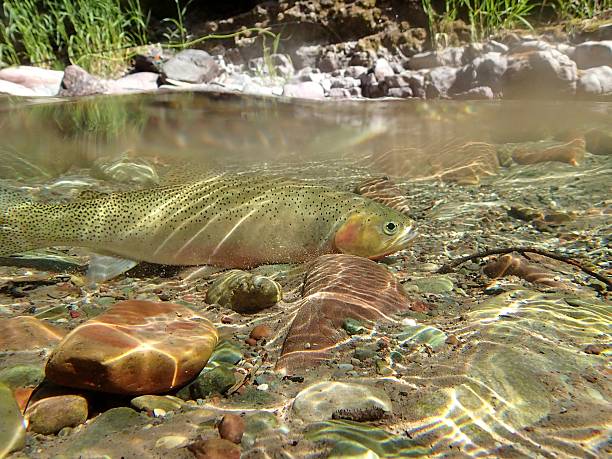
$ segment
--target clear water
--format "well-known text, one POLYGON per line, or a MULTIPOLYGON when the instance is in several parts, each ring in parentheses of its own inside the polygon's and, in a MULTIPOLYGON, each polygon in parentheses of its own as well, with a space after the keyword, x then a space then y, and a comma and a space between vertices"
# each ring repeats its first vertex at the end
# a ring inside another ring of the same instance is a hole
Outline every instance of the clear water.
MULTIPOLYGON (((483 259, 475 259, 444 275, 434 272, 449 260, 484 249, 532 247, 574 259, 610 278, 611 191, 612 151, 579 142, 594 129, 612 137, 612 104, 565 102, 423 102, 401 101, 324 103, 208 94, 174 93, 39 103, 0 99, 0 184, 45 201, 74 199, 84 190, 108 192, 158 186, 174 169, 196 174, 248 172, 293 178, 349 191, 368 178, 388 175, 400 188, 421 233, 410 248, 380 261, 391 269, 414 298, 431 305, 429 312, 409 312, 379 324, 369 333, 339 342, 329 363, 306 373, 304 384, 280 385, 261 401, 237 397, 206 400, 198 416, 225 409, 251 413, 266 411, 275 413, 279 424, 242 446, 247 457, 397 457, 603 457, 610 452, 610 307, 603 283, 568 264, 532 254, 529 259, 556 280, 554 288, 514 276, 491 280, 482 274, 483 259), (337 420, 308 425, 296 420, 290 407, 297 392, 318 381, 349 381, 374 385, 386 391, 393 403, 393 415, 378 421, 353 424, 337 420), (357 365, 354 350, 376 345, 383 339, 388 349, 357 365), (531 221, 515 217, 517 209, 534 209, 541 217, 531 221), (548 149, 554 160, 534 162, 532 153, 548 149), (600 353, 585 353, 587 345, 599 345, 600 353), (511 156, 519 150, 526 152, 521 162, 511 156), (342 370, 349 361, 356 364, 352 371, 342 370)), ((154 269, 110 280, 106 285, 82 289, 69 297, 71 304, 85 312, 105 297, 168 298, 202 306, 208 272, 191 277, 175 271, 162 276, 154 269)), ((269 269, 286 290, 281 305, 229 325, 221 324, 219 310, 207 311, 228 339, 240 343, 255 323, 273 323, 276 335, 266 346, 268 375, 272 372, 300 292, 279 267, 269 269)), ((77 248, 62 248, 5 259, 0 274, 4 286, 12 279, 56 277, 47 273, 87 265, 88 253, 77 248)), ((0 290, 0 315, 7 317, 23 314, 34 305, 38 316, 68 328, 65 305, 34 286, 23 297, 6 288, 0 290)), ((117 443, 127 455, 161 455, 147 429, 115 436, 115 446, 99 443, 91 451, 112 456, 117 443)), ((52 439, 33 458, 65 453, 69 440, 52 439)), ((165 422, 164 435, 184 435, 179 419, 183 414, 165 422)), ((1 368, 19 363, 19 357, 3 356, 1 368)), ((182 457, 177 450, 169 450, 163 456, 182 457)), ((252 363, 262 356, 245 356, 252 363)))

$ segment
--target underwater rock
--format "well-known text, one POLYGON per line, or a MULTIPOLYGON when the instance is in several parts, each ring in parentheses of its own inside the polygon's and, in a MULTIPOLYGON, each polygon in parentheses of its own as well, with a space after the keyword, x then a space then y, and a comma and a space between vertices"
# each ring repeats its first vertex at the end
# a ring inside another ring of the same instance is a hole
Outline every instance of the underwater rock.
POLYGON ((39 349, 48 349, 54 347, 67 333, 63 330, 31 316, 19 316, 8 319, 0 319, 0 351, 17 351, 39 349))
POLYGON ((334 381, 325 381, 306 388, 297 395, 292 406, 292 410, 295 415, 306 422, 313 422, 326 420, 334 418, 359 418, 365 421, 379 420, 392 412, 392 404, 391 400, 384 391, 375 387, 355 383, 334 381))
POLYGON ((367 180, 358 184, 355 189, 355 193, 362 195, 387 206, 395 209, 405 214, 409 212, 409 198, 403 194, 398 186, 388 177, 378 177, 367 180))
POLYGON ((13 396, 11 389, 0 383, 0 457, 5 457, 8 453, 22 449, 25 445, 25 423, 19 408, 13 396))
POLYGON ((133 398, 129 403, 135 408, 141 410, 154 412, 154 410, 159 409, 168 412, 179 410, 184 404, 183 400, 177 397, 166 395, 167 396, 149 395, 144 395, 133 398))
POLYGON ((223 365, 219 365, 211 369, 205 368, 194 381, 180 390, 176 395, 184 400, 192 400, 203 399, 212 394, 223 394, 236 383, 236 378, 233 371, 230 367, 223 365))
POLYGON ((61 395, 41 399, 29 405, 25 413, 25 416, 29 424, 28 429, 34 432, 46 435, 55 434, 65 427, 75 427, 85 422, 88 416, 88 405, 87 401, 84 397, 77 395, 61 395))
POLYGON ((266 339, 272 336, 272 329, 268 326, 264 324, 262 324, 255 326, 251 331, 249 337, 256 340, 257 341, 262 339, 266 339))
POLYGON ((444 344, 448 338, 446 334, 440 329, 430 326, 416 324, 418 325, 407 326, 403 328, 402 332, 398 334, 396 338, 399 342, 401 347, 406 348, 415 345, 425 344, 434 349, 438 348, 444 344))
POLYGON ((593 154, 598 155, 612 155, 612 132, 606 132, 602 130, 598 129, 590 129, 585 135, 586 146, 586 150, 593 154))
POLYGON ((519 164, 532 164, 544 162, 555 161, 562 162, 577 166, 584 157, 585 151, 585 139, 578 138, 566 143, 550 141, 528 142, 519 144, 515 144, 512 148, 512 159, 519 164))
POLYGON ((103 314, 75 328, 58 346, 52 354, 46 366, 46 375, 49 380, 65 386, 113 393, 138 395, 164 392, 183 385, 195 377, 205 365, 218 340, 217 331, 211 322, 183 306, 170 303, 131 300, 118 303, 103 314))
POLYGON ((82 457, 86 451, 88 457, 120 457, 130 455, 138 455, 133 452, 138 451, 142 454, 142 445, 136 446, 130 443, 129 437, 132 432, 150 422, 150 418, 127 407, 117 407, 104 412, 83 426, 76 435, 71 436, 70 440, 60 452, 67 457, 82 457), (118 440, 119 435, 123 435, 122 439, 118 440))
POLYGON ((44 371, 42 366, 36 365, 17 365, 12 367, 6 368, 0 371, 0 384, 4 384, 14 390, 20 388, 36 387, 44 380, 44 371))
POLYGON ((498 278, 506 276, 514 275, 533 283, 537 283, 551 287, 567 289, 567 285, 554 279, 555 275, 539 266, 529 262, 523 257, 518 254, 505 254, 487 263, 482 271, 490 278, 498 278))
POLYGON ((270 307, 279 302, 282 298, 282 290, 281 285, 269 278, 264 276, 256 275, 240 270, 231 270, 220 275, 215 280, 208 290, 206 300, 210 304, 218 304, 240 313, 254 313, 270 307))
POLYGON ((163 72, 167 78, 191 83, 207 83, 211 81, 220 74, 222 70, 213 57, 203 50, 189 49, 180 52, 161 65, 163 72))
POLYGON ((234 443, 239 444, 243 436, 245 429, 245 423, 244 419, 240 416, 233 414, 229 413, 224 415, 221 421, 218 426, 219 434, 221 438, 231 441, 234 443))
POLYGON ((333 348, 347 336, 342 328, 346 319, 351 318, 366 323, 378 320, 388 319, 393 313, 408 309, 410 304, 397 278, 386 268, 369 259, 348 255, 334 255, 319 256, 310 266, 303 289, 303 298, 297 314, 293 320, 283 346, 277 369, 294 370, 312 366, 329 359, 333 348))
POLYGON ((408 438, 404 435, 393 435, 380 428, 355 422, 338 420, 333 420, 313 424, 309 426, 304 439, 334 445, 329 455, 324 456, 330 458, 360 458, 367 459, 401 457, 430 457, 431 449, 420 445, 415 441, 408 438))
POLYGON ((196 459, 240 459, 241 453, 240 447, 231 441, 224 439, 214 439, 201 440, 188 446, 189 451, 191 451, 196 459))

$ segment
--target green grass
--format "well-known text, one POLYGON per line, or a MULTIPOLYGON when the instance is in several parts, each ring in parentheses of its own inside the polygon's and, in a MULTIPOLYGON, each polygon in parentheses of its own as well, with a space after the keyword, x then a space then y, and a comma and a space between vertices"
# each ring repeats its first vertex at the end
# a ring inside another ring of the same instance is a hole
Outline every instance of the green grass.
POLYGON ((146 44, 146 19, 137 0, 129 0, 125 2, 118 0, 5 0, 3 4, 3 17, 4 29, 0 36, 0 62, 13 65, 23 63, 53 68, 63 67, 66 61, 77 64, 94 73, 109 76, 116 74, 124 67, 130 47, 146 44))
POLYGON ((445 46, 450 24, 459 17, 466 18, 471 31, 472 41, 480 41, 502 30, 521 28, 531 29, 533 23, 542 21, 544 11, 550 20, 557 21, 565 21, 589 19, 612 7, 612 0, 465 0, 445 0, 444 11, 436 11, 433 7, 432 0, 422 0, 422 5, 428 18, 432 44, 435 47, 445 46))
POLYGON ((551 7, 554 11, 557 18, 565 21, 579 19, 590 19, 607 9, 612 8, 612 0, 543 0, 541 5, 543 9, 547 6, 551 7))

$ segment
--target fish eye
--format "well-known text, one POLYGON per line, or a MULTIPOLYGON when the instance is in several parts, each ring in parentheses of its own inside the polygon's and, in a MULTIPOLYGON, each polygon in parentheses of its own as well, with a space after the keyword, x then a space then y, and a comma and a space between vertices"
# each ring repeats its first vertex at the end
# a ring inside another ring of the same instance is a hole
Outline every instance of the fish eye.
POLYGON ((392 221, 390 221, 385 223, 383 229, 384 233, 388 235, 392 235, 396 232, 398 228, 398 224, 392 221))

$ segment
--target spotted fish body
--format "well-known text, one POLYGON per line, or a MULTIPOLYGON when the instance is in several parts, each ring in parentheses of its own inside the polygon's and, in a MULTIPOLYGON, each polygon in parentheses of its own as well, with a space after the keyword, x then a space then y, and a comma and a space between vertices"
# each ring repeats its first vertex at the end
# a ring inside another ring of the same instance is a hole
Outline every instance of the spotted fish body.
POLYGON ((412 237, 412 221, 394 210, 355 194, 284 179, 243 176, 219 176, 186 184, 119 193, 62 204, 22 203, 0 211, 0 255, 7 255, 37 248, 60 245, 88 247, 97 251, 133 260, 176 265, 190 265, 207 264, 225 267, 243 268, 268 263, 299 262, 327 253, 359 249, 359 230, 373 217, 377 222, 390 220, 406 228, 402 235, 375 243, 377 253, 370 254, 377 257, 404 248, 412 237))

